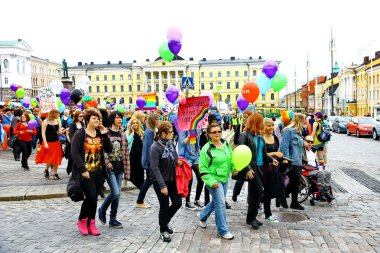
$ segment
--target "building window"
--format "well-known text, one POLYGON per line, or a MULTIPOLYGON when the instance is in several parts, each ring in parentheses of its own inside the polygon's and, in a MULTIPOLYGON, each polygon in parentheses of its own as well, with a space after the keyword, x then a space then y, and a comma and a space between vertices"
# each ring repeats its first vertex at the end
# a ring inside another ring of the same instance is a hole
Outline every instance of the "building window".
POLYGON ((239 89, 239 82, 235 82, 235 89, 239 89))
POLYGON ((96 90, 98 94, 100 91, 100 87, 98 86, 96 86, 96 90))
POLYGON ((211 81, 210 86, 210 90, 214 89, 213 88, 213 83, 211 81))
POLYGON ((96 81, 99 81, 100 80, 99 75, 96 75, 96 81))
POLYGON ((175 73, 172 73, 171 76, 173 78, 175 78, 175 73))
POLYGON ((248 76, 248 71, 244 71, 244 75, 245 77, 248 76))
POLYGON ((230 82, 227 82, 227 89, 228 89, 232 88, 230 86, 230 82))
POLYGON ((203 83, 201 83, 201 89, 204 90, 205 88, 205 84, 203 83))
POLYGON ((130 93, 132 90, 132 85, 129 85, 128 89, 130 93))
POLYGON ((123 92, 124 92, 124 85, 120 85, 120 91, 123 92))
POLYGON ((8 79, 9 78, 5 77, 4 82, 6 84, 8 84, 8 79))
POLYGON ((107 75, 104 75, 104 81, 107 81, 107 75))
POLYGON ((201 72, 201 78, 204 78, 204 72, 201 72))
POLYGON ((87 88, 89 89, 89 93, 93 92, 92 91, 92 87, 90 86, 87 88))
MULTIPOLYGON (((88 77, 91 82, 91 76, 88 76, 88 77)), ((75 79, 75 78, 74 77, 74 79, 75 79)))
POLYGON ((120 76, 120 80, 124 80, 124 78, 122 74, 120 76))
POLYGON ((239 94, 236 94, 235 96, 235 100, 236 102, 239 96, 239 94))
POLYGON ((159 79, 159 74, 157 72, 155 75, 155 79, 159 79))
POLYGON ((114 84, 112 87, 112 92, 116 92, 116 86, 114 84))
POLYGON ((169 85, 165 83, 164 86, 164 91, 166 91, 166 90, 168 86, 169 85))
POLYGON ((6 59, 5 58, 3 62, 4 68, 4 72, 8 72, 9 66, 9 61, 6 59))
POLYGON ((262 101, 264 102, 266 99, 265 93, 263 96, 262 94, 262 101))
POLYGON ((271 95, 271 100, 275 100, 275 94, 273 92, 271 95))
POLYGON ((132 97, 129 97, 129 104, 132 104, 132 97))
POLYGON ((230 71, 227 71, 226 75, 228 76, 226 77, 230 77, 230 71))
POLYGON ((222 71, 218 71, 218 77, 222 77, 221 72, 222 71))
POLYGON ((228 94, 225 102, 228 104, 229 102, 230 104, 231 97, 230 99, 230 94, 228 94))
POLYGON ((253 76, 256 76, 257 75, 257 71, 255 70, 253 70, 253 76))
POLYGON ((128 80, 131 80, 131 74, 128 74, 128 80))
POLYGON ((235 71, 235 77, 238 77, 239 75, 239 71, 235 71))
POLYGON ((141 87, 139 83, 137 86, 137 91, 141 91, 141 87))
POLYGON ((137 79, 140 80, 140 74, 137 74, 137 79))
POLYGON ((115 75, 112 75, 112 80, 114 81, 116 79, 115 75))
POLYGON ((210 78, 213 78, 213 72, 210 72, 209 75, 210 78))
POLYGON ((167 72, 163 73, 163 78, 167 79, 167 73, 165 73, 167 72))
POLYGON ((104 86, 104 92, 108 92, 108 86, 104 86))

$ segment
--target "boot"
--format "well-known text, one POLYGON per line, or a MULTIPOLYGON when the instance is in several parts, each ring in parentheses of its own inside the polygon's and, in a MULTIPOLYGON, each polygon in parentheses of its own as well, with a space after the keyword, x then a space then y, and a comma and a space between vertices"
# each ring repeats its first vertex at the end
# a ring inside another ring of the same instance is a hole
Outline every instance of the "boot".
POLYGON ((335 199, 335 196, 334 198, 330 191, 331 190, 327 189, 326 188, 325 195, 328 201, 329 200, 330 201, 335 199))
POLYGON ((85 219, 79 220, 77 222, 78 229, 81 234, 84 235, 88 235, 89 233, 87 225, 87 220, 88 220, 86 217, 85 219))
POLYGON ((100 235, 100 231, 96 228, 95 224, 95 220, 93 218, 90 222, 90 226, 88 226, 88 233, 92 235, 96 236, 100 235))

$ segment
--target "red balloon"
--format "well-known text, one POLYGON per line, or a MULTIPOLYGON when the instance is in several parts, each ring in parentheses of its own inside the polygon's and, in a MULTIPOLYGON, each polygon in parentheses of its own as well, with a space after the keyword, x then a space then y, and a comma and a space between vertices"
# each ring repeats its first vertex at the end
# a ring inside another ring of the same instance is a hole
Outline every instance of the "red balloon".
POLYGON ((17 87, 19 88, 23 88, 22 85, 18 85, 17 87))
POLYGON ((245 100, 246 100, 251 103, 254 103, 257 99, 260 93, 260 91, 258 85, 254 82, 250 82, 252 81, 245 83, 242 89, 242 94, 245 100))

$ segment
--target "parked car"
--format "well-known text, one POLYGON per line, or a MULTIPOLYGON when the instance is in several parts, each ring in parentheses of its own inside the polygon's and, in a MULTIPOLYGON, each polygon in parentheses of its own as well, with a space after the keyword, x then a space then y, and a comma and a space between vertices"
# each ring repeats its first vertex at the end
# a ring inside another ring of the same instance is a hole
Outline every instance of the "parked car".
POLYGON ((327 121, 329 125, 329 128, 332 132, 332 125, 335 120, 338 116, 328 116, 327 121))
POLYGON ((375 123, 373 127, 373 133, 372 135, 374 140, 378 140, 380 136, 380 117, 379 115, 376 119, 375 123))
POLYGON ((373 128, 375 124, 375 119, 368 117, 353 117, 348 121, 347 126, 347 135, 355 134, 357 137, 368 136, 372 136, 373 128))
POLYGON ((349 121, 350 117, 345 117, 339 116, 337 117, 336 117, 332 124, 332 132, 342 133, 346 133, 347 131, 347 122, 349 121))

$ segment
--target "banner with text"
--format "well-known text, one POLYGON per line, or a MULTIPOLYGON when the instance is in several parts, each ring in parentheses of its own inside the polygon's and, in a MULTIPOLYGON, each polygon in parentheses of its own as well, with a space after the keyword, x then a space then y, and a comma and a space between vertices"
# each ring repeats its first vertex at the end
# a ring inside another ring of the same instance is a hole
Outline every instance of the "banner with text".
POLYGON ((205 117, 208 111, 209 105, 209 96, 202 96, 196 97, 186 98, 182 99, 179 105, 178 114, 178 126, 181 131, 194 130, 201 128, 201 126, 205 126, 202 121, 205 117), (198 123, 202 122, 201 124, 198 123))
POLYGON ((56 96, 55 94, 50 87, 43 87, 45 88, 40 88, 39 91, 40 105, 41 113, 47 113, 51 110, 54 109, 58 110, 58 106, 56 96))

